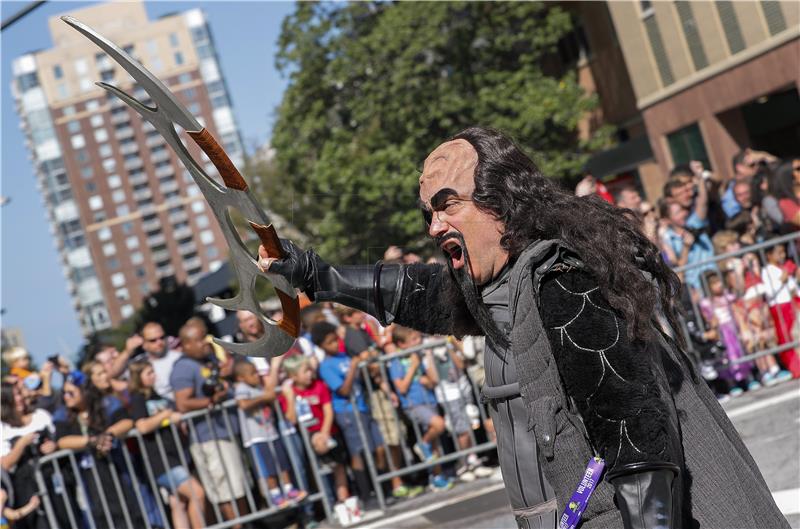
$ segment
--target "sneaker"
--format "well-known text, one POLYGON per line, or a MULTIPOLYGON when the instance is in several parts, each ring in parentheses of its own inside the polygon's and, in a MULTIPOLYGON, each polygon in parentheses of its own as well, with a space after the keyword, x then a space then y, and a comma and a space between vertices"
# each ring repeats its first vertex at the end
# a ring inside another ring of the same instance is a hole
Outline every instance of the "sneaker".
POLYGON ((462 467, 463 471, 459 473, 457 470, 457 475, 458 479, 462 481, 467 483, 472 482, 476 480, 476 475, 472 471, 465 467, 462 467))
POLYGON ((757 381, 755 380, 750 381, 747 386, 747 391, 756 391, 762 389, 762 385, 757 381))
POLYGON ((744 393, 743 389, 737 386, 735 386, 730 390, 728 395, 733 398, 740 396, 744 393))
POLYGON ((778 383, 775 379, 773 374, 768 372, 764 374, 761 378, 761 382, 762 386, 766 387, 770 387, 778 383))
POLYGON ((416 497, 424 491, 423 487, 419 486, 409 487, 405 485, 400 486, 395 488, 392 492, 392 497, 399 499, 408 499, 416 497))
POLYGON ((776 379, 776 383, 779 383, 788 381, 792 379, 792 375, 789 371, 785 370, 781 370, 776 374, 774 376, 775 381, 776 379))
POLYGON ((413 449, 416 454, 422 462, 429 462, 435 460, 436 456, 433 452, 430 443, 420 441, 414 444, 413 449))
POLYGON ((280 509, 288 506, 289 502, 283 494, 275 492, 276 493, 271 493, 270 497, 272 502, 274 506, 280 509))
POLYGON ((285 499, 292 502, 298 502, 304 499, 308 495, 306 491, 297 489, 289 485, 286 490, 285 495, 285 499))
POLYGON ((495 471, 494 469, 480 465, 478 465, 471 469, 475 476, 479 478, 485 478, 493 475, 495 471))
POLYGON ((446 491, 453 487, 453 482, 441 475, 436 475, 438 476, 433 476, 430 480, 430 489, 435 492, 446 491))

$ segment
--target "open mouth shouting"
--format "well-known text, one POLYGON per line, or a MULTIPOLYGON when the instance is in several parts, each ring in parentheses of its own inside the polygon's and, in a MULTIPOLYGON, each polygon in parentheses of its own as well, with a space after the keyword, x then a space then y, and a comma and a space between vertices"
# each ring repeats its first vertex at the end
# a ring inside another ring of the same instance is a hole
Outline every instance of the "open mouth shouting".
POLYGON ((452 268, 456 270, 463 268, 465 264, 464 243, 463 239, 460 235, 452 234, 448 234, 441 238, 444 240, 438 246, 443 250, 450 260, 452 268))

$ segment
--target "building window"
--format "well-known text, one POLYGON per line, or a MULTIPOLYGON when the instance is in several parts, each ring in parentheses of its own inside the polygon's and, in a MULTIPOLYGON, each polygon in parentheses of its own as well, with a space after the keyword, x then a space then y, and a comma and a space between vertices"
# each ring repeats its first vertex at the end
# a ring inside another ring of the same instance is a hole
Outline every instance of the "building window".
POLYGON ((208 216, 204 215, 198 215, 195 219, 196 225, 197 223, 198 228, 205 228, 209 226, 209 220, 208 216))
POLYGON ((783 31, 787 28, 785 19, 783 13, 782 14, 781 2, 774 0, 765 0, 760 3, 771 35, 775 35, 783 31))
POLYGON ((30 73, 24 74, 17 78, 18 85, 21 92, 24 92, 31 89, 39 86, 38 77, 35 71, 30 73))
POLYGON ((179 43, 178 37, 176 33, 170 33, 169 38, 170 45, 173 47, 178 47, 179 43))
POLYGON ((75 156, 76 160, 80 163, 85 163, 89 162, 90 158, 88 152, 84 149, 79 149, 79 150, 75 152, 75 156))
POLYGON ((194 201, 192 204, 192 211, 195 213, 200 213, 204 212, 205 208, 204 204, 203 202, 198 200, 199 201, 194 201))
POLYGON ((111 243, 107 243, 103 245, 102 249, 104 256, 108 256, 115 255, 116 251, 116 249, 114 244, 113 242, 111 243))
POLYGON ((103 158, 107 158, 111 156, 112 156, 112 150, 111 146, 107 143, 104 143, 99 146, 98 151, 99 155, 103 158))
POLYGON ((93 182, 88 182, 85 184, 85 188, 87 192, 92 193, 96 191, 96 184, 93 182))
POLYGON ((184 84, 189 83, 192 81, 192 77, 190 73, 184 73, 178 76, 178 83, 180 84, 184 84))
POLYGON ((121 178, 117 175, 112 175, 107 178, 107 180, 108 186, 113 189, 116 188, 120 187, 121 183, 121 178))
POLYGON ((119 272, 112 275, 111 278, 112 285, 115 287, 122 287, 125 283, 125 278, 123 272, 119 272))
POLYGON ((146 276, 146 272, 144 268, 140 267, 139 267, 137 268, 136 269, 136 275, 137 277, 142 278, 146 276))
POLYGON ((183 56, 181 52, 175 52, 174 55, 175 65, 180 65, 184 64, 184 60, 183 56))
POLYGON ((67 130, 72 134, 78 133, 81 129, 81 125, 79 120, 73 120, 67 123, 67 130))
POLYGON ((81 168, 81 174, 82 178, 87 179, 91 179, 94 175, 92 166, 86 166, 81 168))
POLYGON ((88 64, 86 59, 79 59, 74 62, 74 67, 75 71, 79 76, 88 73, 88 64))
POLYGON ((700 70, 708 66, 708 61, 704 50, 691 5, 688 1, 683 0, 675 2, 675 6, 681 23, 686 41, 691 55, 695 70, 700 70))
POLYGON ((202 243, 208 245, 208 244, 212 244, 214 242, 214 238, 213 233, 211 230, 205 230, 200 233, 200 238, 202 243))
POLYGON ((687 164, 693 160, 702 161, 705 167, 711 168, 711 166, 701 132, 696 122, 667 136, 668 143, 673 161, 673 166, 687 164))
POLYGON ((142 264, 144 260, 143 254, 141 252, 137 251, 130 254, 130 259, 132 264, 137 265, 142 264))
POLYGON ((91 210, 95 211, 101 209, 103 206, 103 201, 101 196, 97 195, 96 195, 89 198, 89 203, 91 210))
POLYGON ((657 67, 663 86, 670 86, 674 81, 674 77, 663 42, 659 27, 655 16, 650 16, 645 19, 644 23, 652 51, 655 58, 657 67))
POLYGON ((70 138, 72 148, 76 149, 80 149, 84 147, 85 147, 85 139, 82 134, 78 134, 71 136, 71 140, 70 138))
POLYGON ((106 227, 99 229, 97 233, 100 241, 107 241, 111 239, 112 235, 111 229, 107 227, 106 227))
POLYGON ((104 82, 111 84, 114 80, 115 74, 113 69, 109 69, 111 70, 105 70, 101 72, 101 80, 104 82))
POLYGON ((133 249, 138 248, 139 244, 139 240, 137 236, 131 236, 126 239, 126 247, 129 249, 133 249))
POLYGON ((102 143, 108 140, 108 133, 106 129, 105 128, 101 128, 94 131, 94 137, 96 142, 101 143, 102 143))
POLYGON ((53 72, 54 78, 58 80, 63 78, 63 70, 61 66, 62 65, 54 65, 53 68, 53 72))
POLYGON ((130 234, 133 230, 133 223, 131 222, 124 222, 122 226, 122 230, 124 234, 130 234))
POLYGON ((109 158, 104 160, 103 159, 102 163, 104 170, 109 173, 114 171, 116 167, 116 160, 112 158, 109 158))
POLYGON ((118 217, 121 217, 126 216, 130 214, 130 210, 128 206, 126 205, 122 205, 118 207, 117 206, 116 213, 118 217))
POLYGON ((102 114, 96 114, 90 117, 90 124, 95 128, 103 126, 104 122, 104 120, 102 114))
POLYGON ((157 54, 158 50, 157 42, 153 39, 150 39, 146 42, 146 46, 148 51, 151 55, 153 55, 157 54))
POLYGON ((107 260, 106 265, 107 269, 112 270, 118 269, 119 267, 119 260, 115 258, 112 258, 107 260))
POLYGON ((87 92, 93 89, 94 85, 92 81, 88 78, 81 78, 79 82, 80 90, 82 92, 87 92))
POLYGON ((209 259, 213 259, 219 256, 219 249, 213 246, 209 246, 206 250, 206 254, 209 259))
POLYGON ((112 194, 112 200, 117 204, 121 203, 125 201, 125 191, 121 189, 116 189, 112 194))
POLYGON ((716 1, 714 3, 717 9, 720 20, 722 24, 731 55, 735 54, 741 51, 745 48, 745 43, 742 35, 740 26, 733 5, 732 1, 716 1))

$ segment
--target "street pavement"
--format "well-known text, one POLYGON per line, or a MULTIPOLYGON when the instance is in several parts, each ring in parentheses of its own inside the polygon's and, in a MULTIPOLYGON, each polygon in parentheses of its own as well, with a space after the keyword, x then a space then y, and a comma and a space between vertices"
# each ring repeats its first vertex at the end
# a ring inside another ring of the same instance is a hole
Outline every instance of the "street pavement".
MULTIPOLYGON (((793 529, 800 529, 800 430, 800 379, 746 394, 722 404, 756 460, 778 505, 789 521, 793 529)), ((410 529, 434 527, 438 529, 512 529, 516 527, 498 472, 496 476, 468 484, 460 484, 448 492, 429 494, 394 506, 385 516, 362 523, 359 528, 368 529, 410 529)), ((742 529, 770 529, 766 528, 737 528, 742 529)))

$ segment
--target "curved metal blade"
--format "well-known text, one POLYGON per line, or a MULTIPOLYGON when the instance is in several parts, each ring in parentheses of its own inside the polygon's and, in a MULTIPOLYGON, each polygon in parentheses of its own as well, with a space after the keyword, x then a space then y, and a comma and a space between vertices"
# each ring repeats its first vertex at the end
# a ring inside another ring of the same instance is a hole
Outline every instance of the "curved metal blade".
POLYGON ((164 109, 176 124, 188 131, 200 131, 203 127, 182 105, 175 100, 173 95, 163 83, 142 66, 126 52, 107 39, 76 19, 70 16, 62 16, 61 19, 93 42, 110 56, 138 82, 147 92, 157 106, 164 109))

